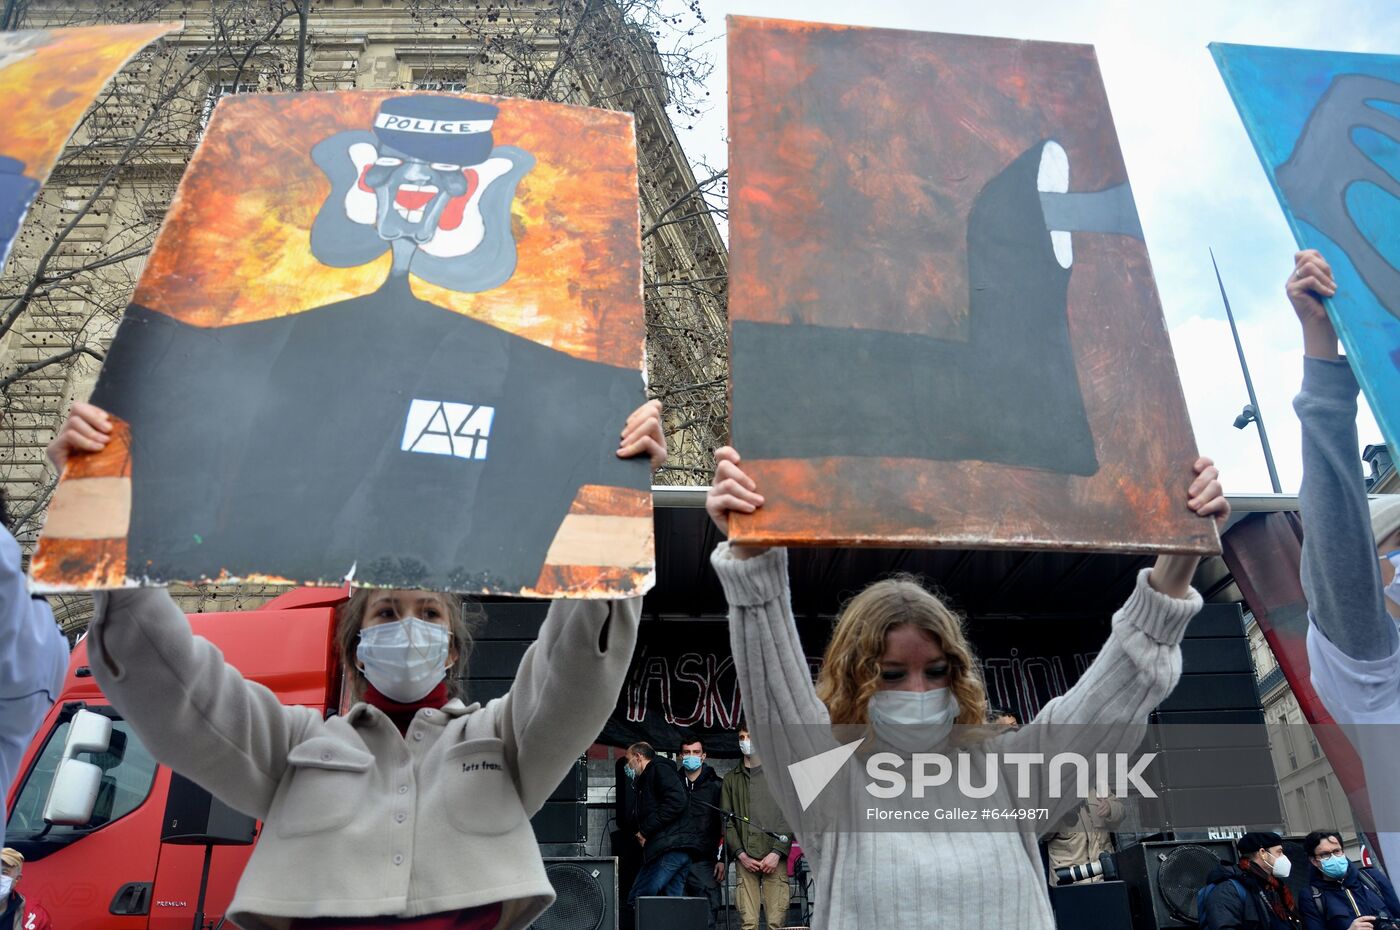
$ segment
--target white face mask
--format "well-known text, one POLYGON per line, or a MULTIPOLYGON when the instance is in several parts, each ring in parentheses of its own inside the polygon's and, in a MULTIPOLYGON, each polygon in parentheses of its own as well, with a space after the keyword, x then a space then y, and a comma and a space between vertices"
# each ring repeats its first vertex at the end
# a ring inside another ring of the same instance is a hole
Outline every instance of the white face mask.
POLYGON ((878 691, 872 696, 868 708, 869 717, 876 735, 889 746, 911 753, 928 750, 947 739, 960 708, 950 688, 940 688, 923 692, 901 691, 878 691))
POLYGON ((424 697, 445 678, 447 661, 450 650, 450 635, 445 627, 413 617, 361 629, 357 657, 369 682, 385 697, 401 703, 412 703, 424 697))
POLYGON ((1285 855, 1280 855, 1274 861, 1272 865, 1272 874, 1279 879, 1287 879, 1291 873, 1291 860, 1285 855))
POLYGON ((751 756, 753 752, 753 749, 751 740, 739 740, 738 743, 739 750, 743 756, 751 756))
POLYGON ((10 876, 0 876, 0 902, 8 898, 11 892, 13 884, 13 878, 10 876))

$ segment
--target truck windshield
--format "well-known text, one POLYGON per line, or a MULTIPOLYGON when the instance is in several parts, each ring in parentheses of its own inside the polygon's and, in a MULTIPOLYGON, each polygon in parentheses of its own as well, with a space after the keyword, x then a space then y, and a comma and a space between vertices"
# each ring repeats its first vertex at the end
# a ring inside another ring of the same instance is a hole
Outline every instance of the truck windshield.
POLYGON ((102 769, 103 774, 92 818, 83 826, 47 825, 43 819, 43 810, 61 758, 73 714, 79 709, 75 705, 60 717, 17 795, 6 825, 6 842, 16 847, 28 858, 38 858, 124 816, 139 807, 149 794, 154 780, 157 764, 126 722, 107 707, 89 707, 85 709, 104 714, 113 720, 112 740, 106 753, 79 756, 102 769))

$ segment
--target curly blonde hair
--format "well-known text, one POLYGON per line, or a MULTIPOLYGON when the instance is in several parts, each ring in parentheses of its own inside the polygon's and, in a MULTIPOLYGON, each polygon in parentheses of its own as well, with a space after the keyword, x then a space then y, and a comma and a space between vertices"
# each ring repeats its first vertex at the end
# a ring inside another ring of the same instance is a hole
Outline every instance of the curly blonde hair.
POLYGON ((899 576, 870 584, 846 604, 837 620, 817 682, 817 694, 827 707, 833 724, 869 724, 868 704, 879 687, 886 636, 895 627, 908 623, 929 633, 944 653, 949 665, 949 684, 960 708, 956 724, 984 725, 988 708, 986 688, 965 631, 963 619, 911 576, 899 576))

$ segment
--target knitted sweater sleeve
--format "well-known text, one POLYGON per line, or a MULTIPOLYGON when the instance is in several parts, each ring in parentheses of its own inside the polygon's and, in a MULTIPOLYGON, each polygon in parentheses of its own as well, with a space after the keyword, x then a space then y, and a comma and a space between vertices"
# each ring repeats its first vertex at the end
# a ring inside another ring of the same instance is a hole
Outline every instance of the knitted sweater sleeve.
MULTIPOLYGON (((1181 642, 1190 619, 1201 609, 1202 599, 1193 588, 1185 598, 1174 598, 1153 589, 1148 581, 1151 569, 1143 569, 1127 602, 1114 615, 1111 634, 1093 663, 1069 691, 1047 703, 1038 715, 1022 729, 1000 735, 989 742, 1007 764, 1007 754, 1036 753, 1048 760, 1061 753, 1070 753, 1093 760, 1098 753, 1130 752, 1138 747, 1145 736, 1148 715, 1173 690, 1181 674, 1181 642)), ((1034 773, 1026 806, 1049 809, 1049 819, 1039 822, 1052 825, 1079 803, 1076 791, 1064 789, 1060 798, 1049 797, 1051 776, 1058 771, 1050 764, 1028 769, 1034 773)), ((1008 785, 1023 770, 1008 764, 1008 785)), ((1065 768, 1067 785, 1075 769, 1065 768)))
POLYGON ((1358 384, 1347 362, 1305 358, 1302 390, 1293 402, 1302 427, 1303 478, 1298 498, 1304 527, 1301 574, 1313 627, 1350 659, 1380 660, 1394 655, 1400 646, 1395 624, 1386 613, 1358 449, 1356 427, 1358 384))
POLYGON ((613 600, 557 600, 552 603, 538 639, 527 649, 508 695, 487 706, 497 716, 497 725, 526 810, 531 815, 538 811, 605 724, 616 703, 633 654, 641 611, 641 598, 613 600))
POLYGON ((774 548, 749 559, 734 558, 726 542, 717 546, 711 560, 724 589, 728 603, 731 643, 747 721, 756 753, 771 776, 766 780, 789 824, 798 824, 802 810, 792 778, 786 777, 789 765, 835 747, 828 711, 817 695, 791 610, 786 549, 774 548))
POLYGON ((137 588, 95 593, 95 612, 87 640, 93 677, 156 759, 199 784, 239 811, 265 819, 287 766, 289 754, 321 717, 309 707, 285 706, 265 685, 245 679, 208 640, 192 634, 187 618, 164 588, 137 588))

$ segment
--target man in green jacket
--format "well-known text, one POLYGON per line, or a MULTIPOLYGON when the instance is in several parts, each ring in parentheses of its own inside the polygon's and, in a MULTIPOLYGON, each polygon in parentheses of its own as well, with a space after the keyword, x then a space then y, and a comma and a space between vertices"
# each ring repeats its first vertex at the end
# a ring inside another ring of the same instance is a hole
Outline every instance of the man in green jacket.
POLYGON ((748 728, 742 725, 737 733, 744 763, 724 777, 721 792, 721 806, 735 816, 726 819, 725 842, 730 854, 739 863, 737 903, 742 930, 758 930, 760 907, 766 912, 768 927, 786 926, 789 903, 789 882, 786 862, 791 843, 790 830, 766 781, 766 775, 753 749, 748 728))

